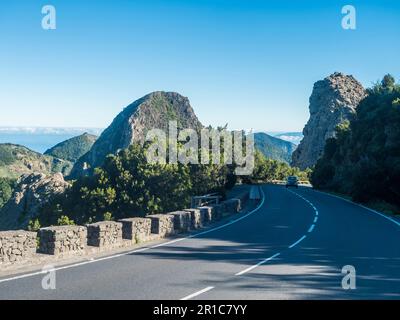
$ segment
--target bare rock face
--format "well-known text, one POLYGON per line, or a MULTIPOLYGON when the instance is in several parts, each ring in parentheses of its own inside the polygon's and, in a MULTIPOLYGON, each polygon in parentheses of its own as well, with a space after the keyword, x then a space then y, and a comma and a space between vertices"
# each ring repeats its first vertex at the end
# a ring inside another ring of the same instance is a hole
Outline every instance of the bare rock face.
POLYGON ((52 196, 63 193, 70 185, 69 183, 65 182, 62 173, 57 173, 53 175, 47 175, 40 173, 33 173, 31 174, 21 176, 18 181, 17 186, 12 197, 0 211, 0 230, 11 230, 19 228, 26 228, 30 220, 36 217, 40 208, 49 201, 52 196))
POLYGON ((315 83, 312 94, 309 100, 310 119, 303 130, 304 137, 292 156, 292 165, 304 169, 313 166, 322 155, 324 148, 326 139, 334 137, 335 133, 335 128, 344 121, 353 119, 356 108, 361 100, 366 96, 366 91, 360 83, 352 76, 348 76, 341 73, 335 73, 324 79, 315 83))
POLYGON ((124 149, 135 142, 144 143, 147 132, 152 129, 160 129, 167 133, 169 121, 173 120, 177 121, 178 128, 202 129, 202 126, 190 105, 188 98, 184 97, 177 93, 173 92, 153 92, 134 102, 123 110, 104 131, 94 144, 89 152, 79 159, 75 165, 71 173, 71 178, 75 178, 88 173, 96 167, 100 166, 108 154, 115 154, 120 150, 124 149))

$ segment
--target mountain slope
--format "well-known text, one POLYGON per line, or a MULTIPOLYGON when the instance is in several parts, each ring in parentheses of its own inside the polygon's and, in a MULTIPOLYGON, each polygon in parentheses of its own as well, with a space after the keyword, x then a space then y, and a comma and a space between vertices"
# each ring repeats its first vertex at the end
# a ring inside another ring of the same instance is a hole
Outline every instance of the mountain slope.
POLYGON ((184 128, 201 129, 202 125, 195 114, 190 104, 188 99, 175 92, 164 92, 160 91, 151 93, 134 102, 123 110, 103 132, 94 144, 89 152, 78 160, 71 173, 71 178, 75 178, 79 176, 90 172, 94 168, 101 165, 108 154, 115 154, 118 150, 125 149, 134 142, 144 143, 147 132, 152 129, 160 129, 167 133, 169 121, 176 120, 179 128, 184 128))
POLYGON ((271 136, 265 133, 255 133, 254 136, 255 144, 255 148, 261 152, 268 158, 281 161, 288 163, 290 162, 292 154, 296 147, 293 143, 271 136))
POLYGON ((29 174, 34 172, 46 174, 59 172, 65 175, 69 173, 72 167, 72 163, 68 161, 63 160, 35 152, 23 146, 5 143, 7 144, 0 144, 0 177, 10 178, 15 179, 24 174, 29 174))
POLYGON ((57 158, 73 162, 75 162, 90 150, 97 138, 97 136, 86 133, 78 136, 64 141, 49 149, 43 154, 49 155, 57 158))

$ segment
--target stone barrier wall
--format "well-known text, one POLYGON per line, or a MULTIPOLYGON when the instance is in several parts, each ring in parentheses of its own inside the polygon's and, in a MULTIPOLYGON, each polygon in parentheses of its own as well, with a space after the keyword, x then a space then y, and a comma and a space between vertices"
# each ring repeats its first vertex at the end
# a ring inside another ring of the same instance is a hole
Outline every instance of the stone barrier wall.
POLYGON ((102 221, 104 222, 99 222, 92 224, 87 224, 87 243, 89 246, 104 247, 114 247, 119 245, 122 241, 122 223, 118 222, 110 221, 102 221))
POLYGON ((205 223, 204 212, 202 216, 200 209, 184 209, 184 211, 188 212, 190 215, 190 227, 192 230, 197 229, 202 227, 205 223))
POLYGON ((223 202, 225 211, 229 213, 238 213, 241 209, 241 200, 239 199, 230 199, 223 202))
POLYGON ((36 232, 31 232, 20 230, 18 231, 10 231, 0 232, 0 264, 12 264, 16 263, 21 262, 33 256, 36 251, 37 245, 37 236, 36 232))
POLYGON ((215 218, 213 214, 214 210, 214 207, 210 206, 202 206, 200 207, 196 208, 200 210, 200 213, 204 218, 206 222, 206 223, 210 223, 215 220, 215 218))
POLYGON ((40 229, 38 233, 40 240, 39 248, 39 252, 52 255, 62 255, 72 253, 82 252, 85 248, 87 243, 87 228, 82 226, 57 226, 55 227, 51 227, 40 229))
POLYGON ((149 239, 151 232, 151 224, 152 220, 149 218, 144 218, 137 217, 133 218, 122 219, 118 221, 122 223, 122 235, 123 239, 132 240, 133 243, 138 243, 146 241, 149 239))
POLYGON ((174 228, 176 232, 187 232, 190 230, 191 224, 191 217, 190 212, 184 211, 174 211, 176 212, 171 212, 167 214, 174 216, 174 228))
POLYGON ((105 221, 83 226, 61 226, 42 228, 38 232, 18 231, 10 231, 0 232, 0 265, 13 265, 24 261, 30 262, 37 258, 36 252, 62 257, 72 253, 85 253, 87 245, 105 249, 129 245, 154 239, 166 237, 179 232, 187 232, 192 229, 198 229, 211 222, 221 220, 224 214, 233 214, 238 212, 242 209, 242 205, 249 199, 249 192, 237 195, 237 198, 224 201, 217 205, 204 206, 193 209, 186 209, 165 214, 150 215, 145 218, 135 217, 121 220, 117 222, 105 221), (133 241, 124 241, 124 239, 133 241))
POLYGON ((163 214, 154 214, 156 215, 152 215, 146 216, 151 219, 151 233, 159 235, 160 237, 164 237, 175 234, 174 225, 174 217, 173 215, 163 214))

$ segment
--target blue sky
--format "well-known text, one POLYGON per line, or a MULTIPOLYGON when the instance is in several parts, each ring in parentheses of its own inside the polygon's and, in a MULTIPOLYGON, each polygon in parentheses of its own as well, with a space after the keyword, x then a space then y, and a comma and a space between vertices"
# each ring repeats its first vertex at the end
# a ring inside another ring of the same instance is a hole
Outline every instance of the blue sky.
POLYGON ((308 100, 314 82, 336 71, 352 74, 367 87, 388 72, 400 79, 400 0, 348 1, 326 0, 322 1, 192 0, 95 1, 69 0, 65 1, 5 0, 0 3, 0 103, 1 109, 0 126, 106 127, 125 106, 149 92, 160 90, 175 91, 187 96, 203 124, 220 125, 227 123, 232 130, 239 128, 270 131, 301 131, 308 118, 308 100), (357 30, 345 30, 341 28, 341 7, 347 4, 353 4, 357 10, 357 30), (53 4, 57 11, 57 30, 46 30, 41 29, 41 7, 47 4, 53 4))

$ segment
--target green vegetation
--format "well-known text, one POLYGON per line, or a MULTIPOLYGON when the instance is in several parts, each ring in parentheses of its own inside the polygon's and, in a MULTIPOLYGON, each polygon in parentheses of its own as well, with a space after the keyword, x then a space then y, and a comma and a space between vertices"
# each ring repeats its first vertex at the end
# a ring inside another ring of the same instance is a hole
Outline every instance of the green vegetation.
POLYGON ((326 144, 323 157, 319 160, 311 177, 314 187, 328 190, 351 196, 354 201, 365 203, 386 212, 400 213, 400 102, 400 85, 395 83, 394 78, 390 75, 386 75, 383 80, 368 90, 368 95, 358 106, 355 120, 341 125, 337 128, 336 138, 329 139, 326 144))
POLYGON ((290 163, 292 154, 296 146, 292 143, 269 135, 264 133, 255 133, 254 136, 256 149, 258 150, 266 157, 273 160, 277 160, 281 162, 290 163))
POLYGON ((15 184, 15 180, 5 178, 1 178, 0 176, 0 208, 4 206, 5 203, 11 198, 12 194, 15 184))
POLYGON ((0 144, 0 177, 14 179, 16 179, 24 174, 29 174, 33 172, 38 172, 46 174, 60 172, 67 175, 73 166, 71 162, 52 157, 53 156, 43 155, 22 146, 7 143, 5 144, 0 144))
POLYGON ((290 166, 286 163, 271 159, 266 158, 260 151, 256 151, 255 158, 255 167, 252 176, 248 177, 244 179, 246 182, 251 181, 256 181, 271 182, 275 180, 285 180, 289 176, 297 176, 300 181, 308 181, 311 173, 311 169, 307 169, 306 171, 301 171, 299 168, 290 166))
POLYGON ((56 197, 47 205, 43 208, 39 216, 41 226, 60 224, 60 218, 64 223, 66 218, 80 224, 101 221, 112 218, 117 219, 128 217, 143 216, 154 213, 164 213, 190 206, 191 196, 213 192, 224 194, 226 188, 234 185, 235 180, 232 176, 232 168, 222 165, 195 165, 148 163, 145 154, 145 149, 137 144, 133 144, 127 149, 120 151, 117 156, 109 155, 102 166, 96 169, 92 176, 79 178, 65 194, 56 197))
POLYGON ((44 154, 72 162, 75 162, 81 157, 88 152, 98 137, 87 133, 81 135, 70 139, 60 143, 45 152, 44 154))

